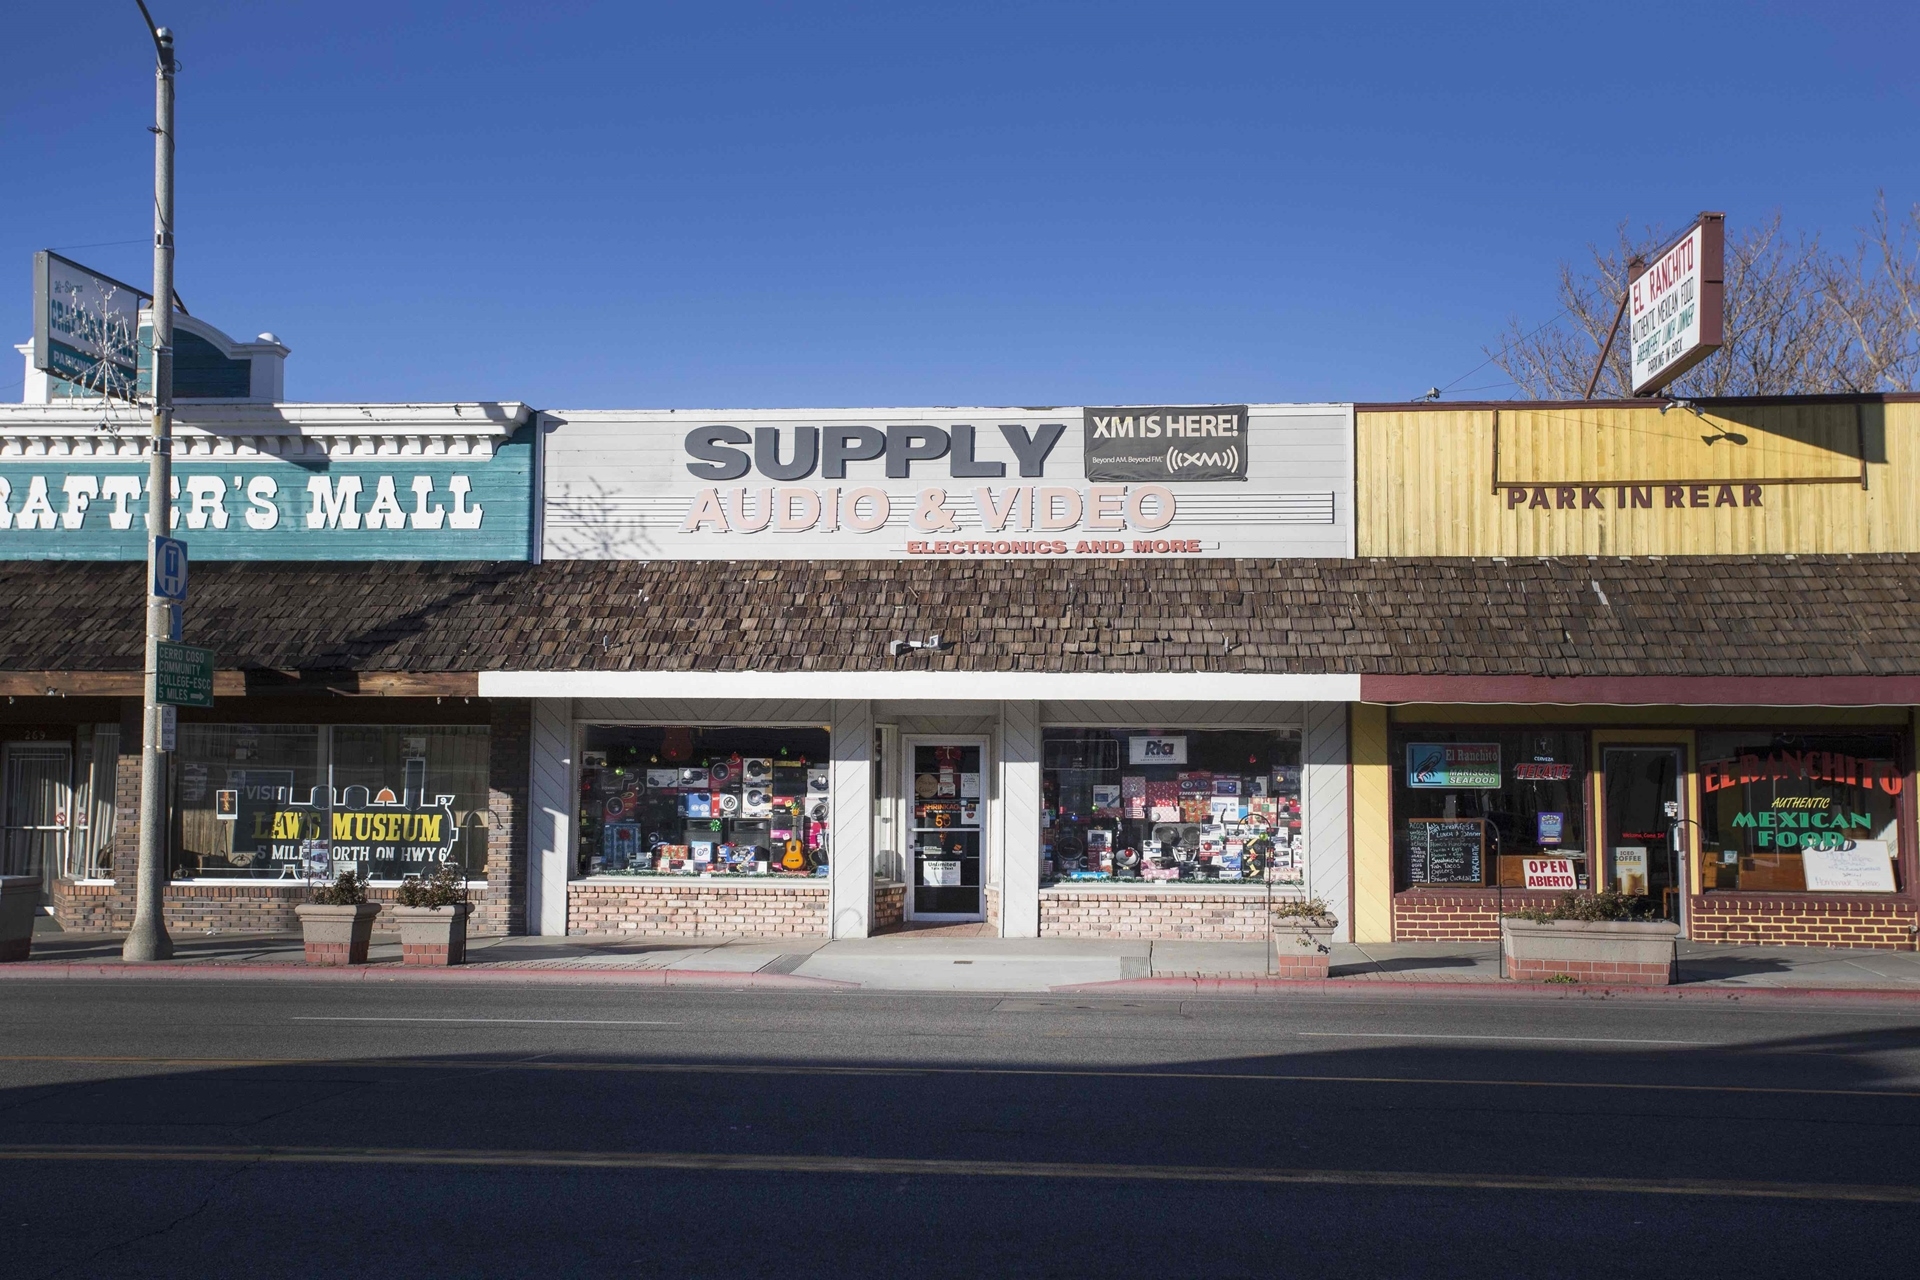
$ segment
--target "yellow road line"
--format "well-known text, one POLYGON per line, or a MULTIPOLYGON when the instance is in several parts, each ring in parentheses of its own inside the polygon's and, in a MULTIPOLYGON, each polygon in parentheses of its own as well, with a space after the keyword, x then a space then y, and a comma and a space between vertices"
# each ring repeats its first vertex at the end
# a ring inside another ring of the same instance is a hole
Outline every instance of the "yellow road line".
POLYGON ((542 1169, 663 1170, 696 1172, 1059 1179, 1592 1193, 1905 1204, 1920 1204, 1920 1187, 1881 1185, 1501 1174, 1437 1173, 1335 1169, 1296 1169, 718 1153, 477 1150, 466 1149, 176 1146, 0 1145, 0 1161, 145 1163, 149 1162, 439 1166, 542 1169))
POLYGON ((769 1063, 658 1063, 593 1060, 552 1061, 525 1059, 204 1058, 116 1055, 0 1055, 0 1064, 126 1065, 224 1069, 292 1067, 303 1068, 629 1073, 879 1077, 953 1076, 1065 1078, 1520 1088, 1911 1100, 1920 1098, 1920 1091, 1700 1084, 1421 1077, 1156 1070, 926 1066, 911 1064, 865 1066, 769 1063))

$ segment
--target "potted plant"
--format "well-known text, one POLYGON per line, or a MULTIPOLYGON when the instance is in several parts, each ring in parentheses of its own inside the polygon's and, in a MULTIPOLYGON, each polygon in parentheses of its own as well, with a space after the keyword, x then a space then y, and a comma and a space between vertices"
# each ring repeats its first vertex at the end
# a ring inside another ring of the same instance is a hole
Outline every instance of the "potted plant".
POLYGON ((1551 909, 1521 912, 1501 919, 1501 938, 1507 978, 1522 981, 1591 982, 1612 985, 1657 986, 1672 983, 1678 926, 1655 915, 1651 898, 1630 896, 1611 889, 1596 893, 1567 892, 1551 909))
POLYGON ((367 902, 365 881, 350 870, 340 873, 333 884, 316 888, 309 902, 298 905, 295 910, 302 927, 305 958, 308 964, 334 966, 366 963, 374 920, 379 910, 378 904, 367 902))
POLYGON ((1324 979, 1328 977, 1333 932, 1339 921, 1325 901, 1317 898, 1285 898, 1272 905, 1273 962, 1276 976, 1290 979, 1324 979))
POLYGON ((403 965, 446 966, 465 962, 468 919, 472 910, 466 894, 463 871, 451 861, 442 861, 429 878, 407 877, 398 890, 398 904, 392 911, 400 925, 403 965))
POLYGON ((30 953, 34 923, 39 912, 40 879, 32 876, 0 876, 0 962, 25 961, 30 953))

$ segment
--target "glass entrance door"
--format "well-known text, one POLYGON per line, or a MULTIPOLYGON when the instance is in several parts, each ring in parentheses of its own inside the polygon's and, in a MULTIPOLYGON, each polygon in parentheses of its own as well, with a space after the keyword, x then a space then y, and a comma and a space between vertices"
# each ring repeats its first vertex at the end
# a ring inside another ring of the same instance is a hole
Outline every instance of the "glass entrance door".
POLYGON ((1603 819, 1604 846, 1609 862, 1609 886, 1628 895, 1651 898, 1659 915, 1684 926, 1686 871, 1683 807, 1668 810, 1668 805, 1683 806, 1681 749, 1674 747, 1608 747, 1603 750, 1605 801, 1603 819), (1680 848, 1675 848, 1674 835, 1680 834, 1680 848))
POLYGON ((43 902, 50 901, 52 882, 64 864, 71 817, 71 746, 65 743, 6 743, 0 761, 0 780, 5 798, 0 804, 0 875, 31 876, 41 881, 43 902))
POLYGON ((982 883, 984 817, 983 744, 977 742, 914 742, 909 746, 907 792, 910 807, 911 887, 906 910, 911 919, 980 920, 985 919, 982 883))

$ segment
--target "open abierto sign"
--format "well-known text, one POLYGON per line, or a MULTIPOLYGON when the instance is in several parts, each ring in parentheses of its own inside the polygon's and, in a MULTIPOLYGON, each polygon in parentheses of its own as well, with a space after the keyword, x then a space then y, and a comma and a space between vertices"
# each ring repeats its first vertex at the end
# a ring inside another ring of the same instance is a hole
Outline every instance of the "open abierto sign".
POLYGON ((1525 858, 1524 863, 1524 888, 1528 890, 1574 890, 1577 886, 1572 860, 1564 858, 1525 858))

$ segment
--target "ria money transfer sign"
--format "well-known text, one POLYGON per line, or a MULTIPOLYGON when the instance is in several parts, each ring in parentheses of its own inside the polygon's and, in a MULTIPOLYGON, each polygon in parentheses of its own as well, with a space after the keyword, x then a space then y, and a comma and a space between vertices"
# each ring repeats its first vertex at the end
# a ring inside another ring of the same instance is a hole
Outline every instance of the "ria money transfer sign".
POLYGON ((553 559, 1023 558, 1093 556, 1343 557, 1352 555, 1353 406, 1328 404, 1029 408, 554 412, 542 416, 544 491, 543 555, 553 559))

